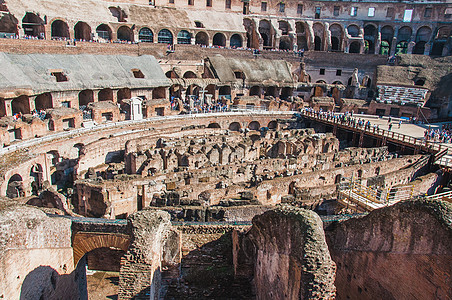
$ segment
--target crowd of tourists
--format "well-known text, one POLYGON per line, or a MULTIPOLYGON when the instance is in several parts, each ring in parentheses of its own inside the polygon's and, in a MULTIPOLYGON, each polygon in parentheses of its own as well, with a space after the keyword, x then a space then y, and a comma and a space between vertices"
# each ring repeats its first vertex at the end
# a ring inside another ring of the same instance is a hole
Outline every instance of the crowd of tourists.
POLYGON ((430 141, 444 143, 451 143, 452 141, 452 124, 448 123, 450 124, 443 124, 441 129, 434 129, 430 128, 424 131, 424 136, 425 140, 430 141))

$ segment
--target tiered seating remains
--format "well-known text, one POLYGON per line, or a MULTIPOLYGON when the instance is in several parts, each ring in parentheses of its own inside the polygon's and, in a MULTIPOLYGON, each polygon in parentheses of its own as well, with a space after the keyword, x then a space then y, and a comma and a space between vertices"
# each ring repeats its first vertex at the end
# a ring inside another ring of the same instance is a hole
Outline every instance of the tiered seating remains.
POLYGON ((419 106, 423 106, 426 100, 426 96, 429 89, 396 86, 382 85, 378 85, 378 95, 377 100, 378 102, 395 103, 403 105, 408 104, 414 104, 419 106))

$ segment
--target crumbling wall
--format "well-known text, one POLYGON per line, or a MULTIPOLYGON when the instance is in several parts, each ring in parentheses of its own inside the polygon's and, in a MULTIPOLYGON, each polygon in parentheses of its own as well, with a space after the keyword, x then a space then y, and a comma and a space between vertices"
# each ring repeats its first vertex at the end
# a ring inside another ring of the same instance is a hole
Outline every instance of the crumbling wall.
POLYGON ((128 225, 131 229, 132 235, 132 240, 128 250, 121 262, 119 281, 119 299, 132 299, 135 297, 143 297, 146 295, 150 295, 148 299, 158 299, 161 285, 161 269, 164 245, 169 245, 164 241, 170 235, 171 226, 169 214, 163 211, 145 210, 131 215, 128 219, 128 225))
POLYGON ((63 218, 51 218, 45 215, 41 210, 25 206, 14 206, 0 211, 0 299, 87 299, 86 280, 83 262, 79 264, 78 268, 75 268, 73 258, 73 250, 71 246, 71 221, 63 218))
MULTIPOLYGON (((234 260, 235 264, 251 265, 257 299, 334 299, 335 295, 334 277, 335 273, 335 265, 330 256, 326 243, 321 221, 318 215, 311 211, 292 207, 285 207, 270 211, 253 218, 253 226, 242 238, 234 237, 234 260)), ((243 270, 238 270, 243 266, 235 266, 239 273, 244 274, 243 270)))
POLYGON ((449 278, 452 273, 452 204, 440 201, 410 200, 377 210, 362 218, 353 218, 331 226, 327 231, 327 238, 331 256, 337 265, 337 274, 335 283, 337 288, 337 299, 449 299, 452 294, 452 286, 449 278))

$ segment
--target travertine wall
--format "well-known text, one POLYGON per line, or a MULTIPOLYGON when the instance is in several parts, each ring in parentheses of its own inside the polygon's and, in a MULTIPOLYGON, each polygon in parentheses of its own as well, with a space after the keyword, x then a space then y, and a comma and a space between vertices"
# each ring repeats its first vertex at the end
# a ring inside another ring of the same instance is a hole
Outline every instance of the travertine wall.
POLYGON ((85 270, 84 264, 80 263, 78 268, 74 267, 73 252, 71 245, 71 221, 63 218, 49 218, 41 210, 25 206, 14 206, 0 211, 0 279, 0 297, 6 299, 87 299, 85 270))
POLYGON ((242 238, 234 237, 234 259, 236 270, 244 274, 240 268, 245 268, 251 266, 257 299, 334 299, 336 289, 334 285, 335 265, 330 256, 326 243, 321 221, 317 214, 311 211, 289 207, 285 207, 280 209, 269 211, 253 218, 253 226, 242 238))
POLYGON ((392 206, 373 211, 367 216, 361 218, 344 221, 333 226, 327 230, 327 238, 331 256, 337 265, 337 274, 335 283, 337 288, 338 299, 449 299, 452 294, 452 286, 449 278, 452 273, 452 229, 451 225, 452 207, 450 203, 440 201, 410 200, 392 206))

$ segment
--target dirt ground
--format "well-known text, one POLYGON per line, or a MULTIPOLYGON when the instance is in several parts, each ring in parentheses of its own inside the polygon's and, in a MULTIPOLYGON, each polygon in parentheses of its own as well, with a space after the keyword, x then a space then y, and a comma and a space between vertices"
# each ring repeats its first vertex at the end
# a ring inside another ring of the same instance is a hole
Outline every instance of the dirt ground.
POLYGON ((88 299, 93 300, 118 299, 119 272, 93 271, 88 271, 87 277, 88 295, 88 299))

